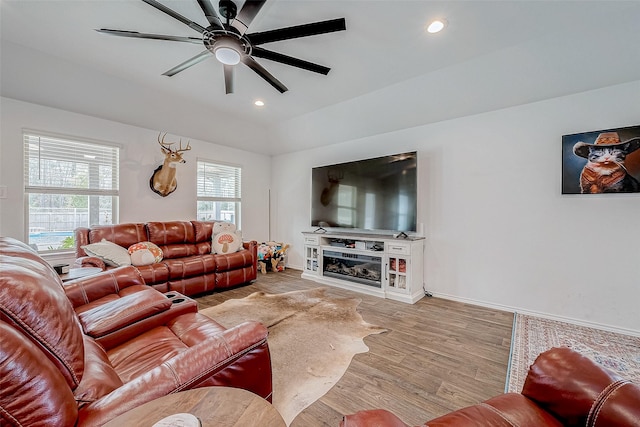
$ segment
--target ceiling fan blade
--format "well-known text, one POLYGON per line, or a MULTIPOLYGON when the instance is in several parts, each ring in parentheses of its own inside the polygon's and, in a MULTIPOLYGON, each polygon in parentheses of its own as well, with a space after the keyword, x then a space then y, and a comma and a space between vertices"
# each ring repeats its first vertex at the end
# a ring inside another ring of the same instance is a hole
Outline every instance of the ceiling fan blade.
POLYGON ((225 89, 225 93, 228 94, 234 93, 233 92, 234 75, 233 70, 234 66, 224 64, 224 73, 225 89))
POLYGON ((346 30, 346 22, 344 18, 335 19, 307 24, 254 33, 246 35, 252 43, 254 45, 290 39, 346 30))
POLYGON ((182 22, 191 28, 199 32, 199 33, 203 33, 206 29, 200 25, 192 21, 178 13, 160 3, 155 0, 141 0, 148 4, 178 20, 182 22))
POLYGON ((223 29, 223 26, 214 8, 211 4, 210 0, 197 0, 197 1, 210 25, 215 29, 223 29))
POLYGON ((285 64, 325 75, 327 75, 330 70, 330 68, 300 59, 289 56, 268 50, 258 47, 254 47, 252 51, 252 55, 257 57, 271 60, 285 64))
POLYGON ((266 0, 246 0, 240 11, 238 13, 231 25, 239 31, 240 35, 244 35, 250 25, 260 10, 266 2, 266 0))
POLYGON ((285 86, 272 75, 258 63, 250 56, 244 55, 242 58, 242 62, 254 71, 275 88, 282 94, 288 90, 286 86, 285 86))
POLYGON ((165 35, 152 34, 146 33, 142 33, 134 31, 115 30, 109 29, 96 29, 95 31, 106 34, 123 37, 140 38, 146 39, 163 40, 194 43, 197 44, 202 44, 202 39, 200 38, 165 35))
POLYGON ((210 51, 206 50, 171 69, 162 74, 170 77, 172 76, 210 57, 211 57, 210 51))

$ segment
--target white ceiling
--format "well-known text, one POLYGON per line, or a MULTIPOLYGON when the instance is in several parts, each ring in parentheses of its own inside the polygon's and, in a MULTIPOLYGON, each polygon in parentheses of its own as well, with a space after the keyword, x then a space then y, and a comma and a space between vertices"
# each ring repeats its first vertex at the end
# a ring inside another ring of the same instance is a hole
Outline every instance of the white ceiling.
MULTIPOLYGON (((199 33, 139 0, 1 0, 1 95, 9 97, 265 154, 276 154, 320 146, 640 79, 640 1, 531 1, 269 0, 252 23, 248 33, 343 17, 347 19, 346 31, 272 43, 262 47, 332 67, 330 74, 324 76, 262 59, 258 61, 290 89, 282 95, 242 64, 236 67, 235 94, 225 95, 221 66, 213 57, 170 78, 161 73, 204 50, 201 46, 184 43, 114 37, 94 32, 98 28, 105 28, 197 37, 199 33), (435 17, 445 17, 450 24, 441 34, 429 35, 423 30, 426 23, 435 17), (267 105, 261 109, 253 106, 254 99, 263 99, 267 105)), ((159 0, 169 7, 206 27, 206 21, 195 0, 159 0)))

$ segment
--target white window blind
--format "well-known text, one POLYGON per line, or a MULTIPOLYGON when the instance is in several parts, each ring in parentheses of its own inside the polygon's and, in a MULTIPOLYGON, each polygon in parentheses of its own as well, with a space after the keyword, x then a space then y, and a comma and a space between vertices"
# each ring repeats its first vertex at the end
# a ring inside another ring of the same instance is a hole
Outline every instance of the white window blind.
POLYGON ((70 194, 92 194, 117 195, 119 187, 118 178, 119 151, 118 147, 24 133, 25 185, 26 192, 36 192, 70 194))
POLYGON ((27 235, 29 244, 40 251, 55 251, 73 248, 73 231, 78 227, 85 227, 96 224, 115 224, 118 220, 119 164, 119 147, 113 145, 40 134, 36 132, 24 132, 24 182, 26 199, 27 235))
POLYGON ((203 220, 221 220, 233 222, 240 228, 241 184, 241 179, 242 171, 240 167, 216 163, 202 160, 197 160, 197 209, 198 219, 203 220))

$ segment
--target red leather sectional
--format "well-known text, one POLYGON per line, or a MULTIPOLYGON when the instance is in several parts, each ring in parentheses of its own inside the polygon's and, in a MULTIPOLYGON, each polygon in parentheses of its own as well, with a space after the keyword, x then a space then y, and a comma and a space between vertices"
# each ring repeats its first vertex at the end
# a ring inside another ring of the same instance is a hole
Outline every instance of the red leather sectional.
POLYGON ((257 241, 246 242, 240 251, 229 254, 211 254, 212 229, 215 222, 203 221, 169 221, 167 222, 127 223, 109 226, 94 226, 90 228, 77 228, 75 233, 77 265, 92 266, 107 268, 101 259, 94 257, 88 257, 82 248, 86 244, 98 242, 104 239, 126 248, 136 243, 148 241, 157 245, 163 250, 163 259, 160 263, 137 267, 147 284, 162 292, 176 291, 188 296, 226 288, 255 280, 257 276, 257 241))
POLYGON ((0 237, 0 426, 98 426, 127 411, 157 398, 173 393, 204 386, 227 386, 247 389, 271 401, 272 385, 271 366, 266 327, 257 322, 246 322, 228 329, 198 312, 195 301, 176 292, 161 293, 146 285, 136 267, 121 267, 63 284, 53 268, 26 245, 14 239, 0 237))

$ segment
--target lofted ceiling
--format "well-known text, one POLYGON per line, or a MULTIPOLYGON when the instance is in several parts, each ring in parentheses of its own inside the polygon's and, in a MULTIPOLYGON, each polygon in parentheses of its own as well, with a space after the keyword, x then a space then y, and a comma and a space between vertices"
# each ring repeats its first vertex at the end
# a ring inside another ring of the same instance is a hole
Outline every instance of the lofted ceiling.
MULTIPOLYGON (((640 1, 536 1, 268 0, 249 28, 249 33, 344 17, 348 30, 262 45, 268 49, 331 67, 327 77, 267 60, 256 59, 290 89, 282 95, 244 65, 236 66, 235 93, 225 95, 222 65, 212 57, 170 78, 161 74, 203 50, 202 46, 185 43, 115 37, 93 31, 102 28, 196 37, 199 33, 140 0, 1 0, 1 92, 3 96, 270 155, 301 150, 612 85, 640 79, 640 1), (431 19, 445 17, 449 24, 440 34, 428 35, 423 28, 431 19), (267 104, 260 109, 252 104, 259 98, 267 104)), ((206 27, 208 23, 195 0, 158 0, 170 8, 206 27)))

